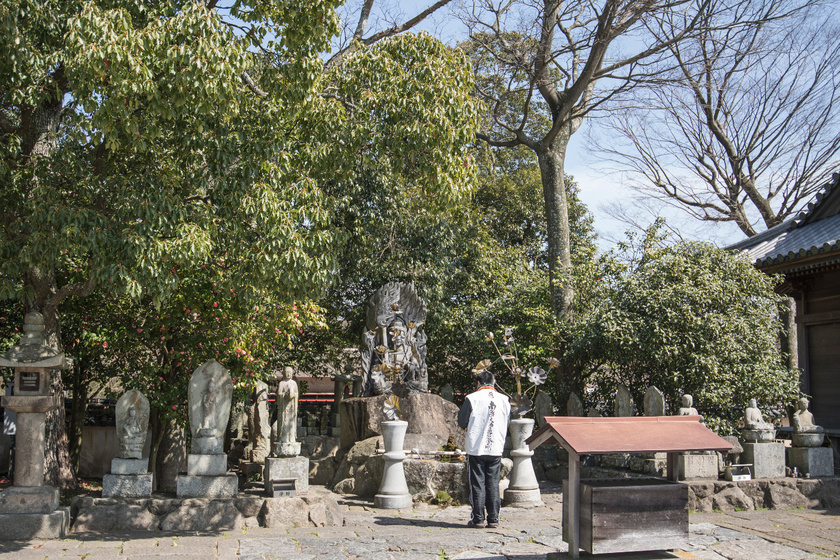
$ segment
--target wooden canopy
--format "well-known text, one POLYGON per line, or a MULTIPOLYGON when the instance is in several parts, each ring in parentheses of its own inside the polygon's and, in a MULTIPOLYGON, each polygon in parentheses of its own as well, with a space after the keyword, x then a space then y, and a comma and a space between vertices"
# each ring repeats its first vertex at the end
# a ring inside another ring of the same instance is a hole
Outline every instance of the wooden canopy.
POLYGON ((650 417, 638 416, 634 417, 545 417, 546 423, 525 441, 532 450, 543 443, 552 442, 577 455, 588 454, 676 452, 693 451, 728 451, 733 446, 700 423, 701 416, 658 416, 650 417))

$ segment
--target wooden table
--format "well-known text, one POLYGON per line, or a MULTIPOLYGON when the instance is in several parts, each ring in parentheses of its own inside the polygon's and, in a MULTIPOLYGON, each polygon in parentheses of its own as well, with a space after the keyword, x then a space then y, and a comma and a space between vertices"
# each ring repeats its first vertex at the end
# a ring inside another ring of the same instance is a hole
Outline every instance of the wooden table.
POLYGON ((649 417, 545 417, 546 423, 525 441, 532 450, 544 443, 552 443, 562 446, 569 453, 569 467, 568 492, 564 491, 563 515, 570 529, 567 540, 572 558, 578 558, 581 544, 580 529, 580 503, 581 495, 580 472, 580 456, 598 454, 667 452, 667 478, 676 484, 678 473, 677 463, 679 453, 690 451, 728 451, 733 446, 700 423, 701 416, 656 416, 649 417))

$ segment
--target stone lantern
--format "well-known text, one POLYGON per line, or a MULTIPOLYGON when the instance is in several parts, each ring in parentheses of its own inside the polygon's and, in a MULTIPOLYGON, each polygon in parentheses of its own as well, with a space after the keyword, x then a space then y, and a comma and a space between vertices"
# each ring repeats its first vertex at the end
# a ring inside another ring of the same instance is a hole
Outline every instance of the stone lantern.
POLYGON ((45 483, 45 427, 46 413, 60 406, 60 396, 52 395, 50 389, 50 369, 65 369, 65 356, 46 346, 44 339, 44 318, 39 312, 29 312, 24 319, 24 335, 17 345, 0 357, 0 367, 14 368, 14 396, 2 396, 2 407, 17 413, 14 480, 14 486, 8 488, 0 494, 0 539, 11 540, 34 538, 62 538, 66 533, 69 521, 69 512, 63 508, 58 510, 59 494, 57 489, 45 483))

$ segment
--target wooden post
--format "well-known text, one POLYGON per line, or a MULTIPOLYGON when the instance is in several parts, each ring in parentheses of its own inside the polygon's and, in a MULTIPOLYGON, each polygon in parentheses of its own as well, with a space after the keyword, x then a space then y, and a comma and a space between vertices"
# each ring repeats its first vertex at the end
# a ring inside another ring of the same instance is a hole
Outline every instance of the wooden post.
POLYGON ((679 480, 679 475, 678 460, 679 454, 675 452, 667 453, 667 479, 676 482, 679 480))
POLYGON ((568 486, 569 490, 568 503, 564 503, 564 508, 568 508, 569 532, 569 553, 572 558, 579 558, 580 546, 580 460, 579 455, 570 451, 569 454, 569 481, 568 486))

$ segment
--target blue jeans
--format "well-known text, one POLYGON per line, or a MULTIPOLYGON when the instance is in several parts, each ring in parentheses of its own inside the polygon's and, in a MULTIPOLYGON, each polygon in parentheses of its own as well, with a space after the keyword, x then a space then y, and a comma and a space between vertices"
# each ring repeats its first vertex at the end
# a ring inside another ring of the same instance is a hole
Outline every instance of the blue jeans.
POLYGON ((501 456, 480 455, 480 456, 468 455, 468 472, 470 488, 470 503, 472 507, 472 523, 483 523, 485 519, 485 508, 487 523, 498 523, 501 504, 499 489, 501 462, 501 456))

